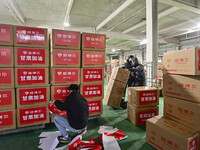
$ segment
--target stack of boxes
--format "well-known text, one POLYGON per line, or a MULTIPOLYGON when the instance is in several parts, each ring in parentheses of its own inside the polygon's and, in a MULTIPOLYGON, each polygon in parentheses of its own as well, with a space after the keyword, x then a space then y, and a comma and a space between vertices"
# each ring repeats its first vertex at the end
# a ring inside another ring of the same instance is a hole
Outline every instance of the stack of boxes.
POLYGON ((81 79, 81 84, 80 93, 87 99, 89 107, 89 115, 92 116, 98 115, 102 114, 102 109, 103 111, 102 105, 102 101, 104 94, 104 77, 105 57, 105 47, 106 37, 107 36, 98 34, 82 33, 82 58, 81 79))
POLYGON ((111 77, 108 84, 106 92, 104 99, 107 105, 115 108, 119 108, 121 103, 122 97, 124 96, 125 90, 130 73, 128 70, 122 69, 118 67, 117 67, 112 70, 112 72, 111 77))
POLYGON ((49 85, 49 51, 48 44, 47 29, 39 28, 26 27, 14 26, 14 48, 15 70, 15 85, 16 91, 17 113, 17 127, 29 126, 47 123, 49 122, 49 112, 47 106, 49 99, 50 92, 49 85))
POLYGON ((127 114, 127 118, 135 125, 142 125, 146 124, 146 120, 157 115, 158 115, 158 106, 157 106, 159 103, 159 92, 157 88, 149 87, 129 87, 128 90, 128 99, 127 114))

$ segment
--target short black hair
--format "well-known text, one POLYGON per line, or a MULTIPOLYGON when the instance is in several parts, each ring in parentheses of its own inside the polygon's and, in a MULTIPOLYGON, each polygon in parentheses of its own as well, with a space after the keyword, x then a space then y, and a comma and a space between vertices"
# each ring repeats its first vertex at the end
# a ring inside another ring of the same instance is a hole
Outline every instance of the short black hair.
POLYGON ((78 91, 79 89, 78 85, 76 84, 72 84, 69 86, 69 90, 74 91, 78 91))
POLYGON ((132 55, 131 56, 130 54, 129 59, 131 58, 131 59, 135 57, 132 55))

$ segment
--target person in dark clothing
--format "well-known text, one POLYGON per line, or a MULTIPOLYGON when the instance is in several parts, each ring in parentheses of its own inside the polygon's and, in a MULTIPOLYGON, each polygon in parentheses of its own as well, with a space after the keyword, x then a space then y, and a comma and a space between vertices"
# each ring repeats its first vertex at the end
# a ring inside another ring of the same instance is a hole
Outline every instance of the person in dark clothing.
POLYGON ((64 143, 68 143, 71 141, 71 137, 70 136, 66 130, 80 134, 84 134, 86 131, 87 126, 88 122, 89 110, 87 101, 78 91, 78 85, 74 84, 71 84, 69 88, 70 94, 66 99, 64 102, 64 103, 58 100, 55 101, 55 104, 58 109, 62 111, 64 111, 64 109, 67 113, 67 117, 64 117, 60 115, 56 115, 54 118, 54 122, 57 128, 58 128, 62 135, 58 137, 59 142, 64 143))

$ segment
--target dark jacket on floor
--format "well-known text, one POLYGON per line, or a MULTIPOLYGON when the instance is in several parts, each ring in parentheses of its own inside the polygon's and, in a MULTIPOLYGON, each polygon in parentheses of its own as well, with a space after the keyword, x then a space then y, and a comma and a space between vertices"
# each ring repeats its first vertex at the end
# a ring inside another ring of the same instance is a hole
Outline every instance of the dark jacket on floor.
POLYGON ((76 92, 72 92, 66 99, 63 104, 61 101, 57 100, 55 102, 56 107, 60 110, 62 111, 66 110, 67 112, 67 118, 71 127, 75 129, 82 129, 86 127, 88 122, 89 110, 87 101, 80 93, 76 92))

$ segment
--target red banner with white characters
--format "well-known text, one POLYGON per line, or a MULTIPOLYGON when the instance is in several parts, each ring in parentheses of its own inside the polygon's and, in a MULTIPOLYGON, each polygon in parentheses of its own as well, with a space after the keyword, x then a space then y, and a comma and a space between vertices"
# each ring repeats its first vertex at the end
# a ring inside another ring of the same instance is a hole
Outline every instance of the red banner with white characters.
POLYGON ((35 122, 44 121, 47 119, 47 107, 45 106, 42 107, 28 108, 21 109, 23 108, 19 109, 20 124, 24 124, 31 123, 35 122))
POLYGON ((45 30, 43 29, 38 28, 24 27, 18 27, 20 26, 16 27, 16 40, 17 44, 35 44, 44 45, 45 41, 45 30))
POLYGON ((103 68, 99 69, 93 69, 83 68, 83 75, 82 73, 83 78, 83 82, 88 82, 99 81, 103 81, 103 68))
POLYGON ((95 85, 82 85, 82 93, 85 98, 88 98, 99 97, 103 96, 102 92, 103 94, 102 88, 102 84, 99 84, 95 85))
POLYGON ((159 114, 157 114, 157 109, 153 109, 151 110, 147 110, 149 111, 143 110, 145 111, 139 111, 138 114, 138 125, 142 125, 146 124, 146 120, 155 116, 159 114))
POLYGON ((57 108, 54 102, 53 104, 51 100, 49 104, 48 103, 48 108, 51 114, 54 113, 54 114, 58 114, 65 117, 67 116, 67 112, 66 111, 62 111, 57 108))
POLYGON ((21 48, 17 48, 17 61, 18 65, 23 64, 28 64, 26 65, 33 64, 45 64, 45 49, 39 49, 35 48, 37 49, 21 48))
POLYGON ((54 87, 54 92, 53 99, 56 100, 65 100, 70 93, 69 92, 69 87, 54 87))
POLYGON ((84 53, 84 64, 87 65, 103 65, 105 60, 105 53, 103 52, 90 52, 86 51, 82 53, 84 53))
POLYGON ((10 84, 12 83, 11 79, 12 81, 11 74, 11 69, 0 69, 0 84, 10 84))
POLYGON ((76 32, 64 31, 55 31, 54 34, 54 40, 55 46, 64 46, 62 47, 67 46, 65 47, 69 46, 73 46, 79 48, 80 40, 80 34, 76 32))
POLYGON ((105 49, 105 36, 94 34, 84 34, 84 40, 83 38, 84 42, 84 48, 92 48, 105 49))
POLYGON ((7 105, 12 105, 12 96, 15 96, 13 95, 12 95, 12 91, 11 90, 7 90, 5 91, 0 91, 0 106, 7 105))
POLYGON ((189 144, 189 150, 198 150, 199 144, 199 136, 197 136, 197 137, 190 141, 189 144))
POLYGON ((0 41, 10 42, 11 38, 10 35, 11 30, 10 32, 10 26, 2 25, 0 25, 0 41))
POLYGON ((14 118, 13 113, 12 111, 3 111, 5 112, 0 112, 0 127, 3 127, 13 125, 13 116, 14 118))
POLYGON ((20 85, 25 84, 29 85, 27 84, 40 83, 45 83, 45 68, 41 69, 29 68, 31 69, 23 68, 19 68, 18 67, 17 72, 18 84, 20 85))
POLYGON ((158 102, 158 96, 157 92, 159 91, 156 90, 154 91, 140 91, 139 94, 139 104, 142 105, 153 104, 158 102))
POLYGON ((79 81, 79 69, 55 69, 55 77, 54 75, 55 79, 55 82, 75 82, 79 81))
POLYGON ((54 54, 55 58, 55 64, 58 65, 78 65, 79 63, 80 55, 80 51, 67 51, 59 50, 55 50, 55 56, 54 54))
POLYGON ((9 48, 0 48, 0 64, 10 64, 11 63, 11 59, 14 59, 12 58, 11 57, 11 49, 9 48))
POLYGON ((90 114, 101 112, 102 106, 102 101, 100 100, 96 100, 98 101, 88 101, 89 113, 90 114))
POLYGON ((29 104, 43 102, 47 102, 47 88, 32 88, 28 89, 19 89, 19 93, 20 105, 29 104))

